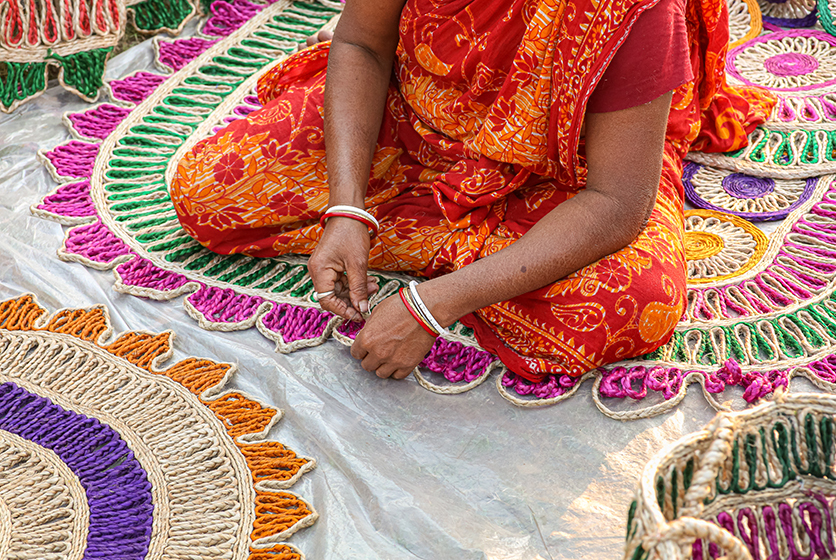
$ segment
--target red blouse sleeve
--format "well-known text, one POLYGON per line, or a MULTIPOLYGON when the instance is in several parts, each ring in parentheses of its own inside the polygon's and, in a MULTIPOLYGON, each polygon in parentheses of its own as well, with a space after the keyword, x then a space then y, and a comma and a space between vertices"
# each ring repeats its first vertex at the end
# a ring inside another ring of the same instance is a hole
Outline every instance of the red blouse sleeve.
POLYGON ((610 112, 645 104, 693 79, 685 19, 685 0, 660 0, 659 3, 639 16, 625 41, 616 53, 590 98, 587 107, 587 112, 610 112))

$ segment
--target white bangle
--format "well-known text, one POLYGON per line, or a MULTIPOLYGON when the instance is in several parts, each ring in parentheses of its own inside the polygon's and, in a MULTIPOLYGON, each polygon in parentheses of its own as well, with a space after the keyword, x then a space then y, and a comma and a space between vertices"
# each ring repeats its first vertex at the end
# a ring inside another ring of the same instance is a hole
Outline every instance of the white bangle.
POLYGON ((323 214, 326 214, 330 212, 345 212, 357 214, 362 216, 374 224, 377 231, 380 226, 378 221, 368 212, 362 208, 346 205, 336 205, 328 208, 323 214))
POLYGON ((431 313, 420 297, 417 290, 418 282, 413 280, 409 284, 410 295, 423 316, 438 333, 444 332, 445 330, 438 322, 431 313))

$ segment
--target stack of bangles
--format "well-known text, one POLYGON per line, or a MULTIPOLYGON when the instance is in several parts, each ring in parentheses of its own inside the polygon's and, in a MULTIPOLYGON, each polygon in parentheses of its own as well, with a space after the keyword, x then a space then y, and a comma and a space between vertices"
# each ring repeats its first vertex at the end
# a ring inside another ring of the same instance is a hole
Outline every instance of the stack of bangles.
POLYGON ((431 313, 418 294, 416 281, 411 281, 408 288, 400 288, 399 295, 402 301, 409 312, 426 332, 436 338, 445 330, 438 322, 431 313))
POLYGON ((324 228, 329 218, 336 217, 342 217, 352 219, 361 222, 369 228, 369 233, 371 237, 377 235, 379 228, 379 223, 372 215, 363 209, 352 206, 344 205, 336 205, 327 209, 320 219, 320 225, 324 228))

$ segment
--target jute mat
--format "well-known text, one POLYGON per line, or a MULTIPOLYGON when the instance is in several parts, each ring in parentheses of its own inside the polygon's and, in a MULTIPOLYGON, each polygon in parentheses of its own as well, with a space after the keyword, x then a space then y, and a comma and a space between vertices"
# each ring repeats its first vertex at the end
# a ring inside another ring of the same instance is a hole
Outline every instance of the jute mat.
POLYGON ((64 309, 50 315, 30 294, 0 303, 0 557, 49 559, 112 558, 128 559, 177 558, 275 560, 301 560, 303 553, 284 541, 295 532, 314 523, 318 515, 302 498, 286 490, 315 465, 315 460, 300 456, 276 441, 266 439, 267 432, 280 420, 282 412, 226 387, 236 366, 194 357, 169 365, 174 333, 127 332, 114 336, 106 308, 64 309))

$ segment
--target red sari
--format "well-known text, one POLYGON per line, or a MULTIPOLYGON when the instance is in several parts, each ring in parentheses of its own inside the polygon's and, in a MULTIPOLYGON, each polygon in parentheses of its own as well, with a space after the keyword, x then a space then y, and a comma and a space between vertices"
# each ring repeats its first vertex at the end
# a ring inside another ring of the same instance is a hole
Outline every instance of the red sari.
MULTIPOLYGON (((366 207, 382 224, 370 248, 371 269, 418 272, 431 278, 450 272, 512 244, 543 216, 585 187, 587 170, 580 133, 589 96, 637 17, 658 0, 511 0, 408 0, 402 15, 396 66, 371 172, 366 207)), ((580 375, 597 366, 649 352, 667 342, 685 307, 686 277, 682 233, 682 158, 688 150, 727 151, 745 146, 748 133, 767 116, 775 100, 758 90, 728 87, 723 66, 729 37, 726 0, 688 2, 687 20, 694 80, 674 91, 657 202, 646 229, 629 246, 543 288, 485 308, 463 318, 483 346, 497 354, 512 371, 536 382, 548 374, 580 375)), ((322 110, 328 44, 321 44, 279 63, 259 80, 259 98, 265 107, 201 142, 181 161, 170 191, 185 231, 213 251, 265 257, 289 253, 311 254, 322 232, 317 222, 328 201, 322 110)))

